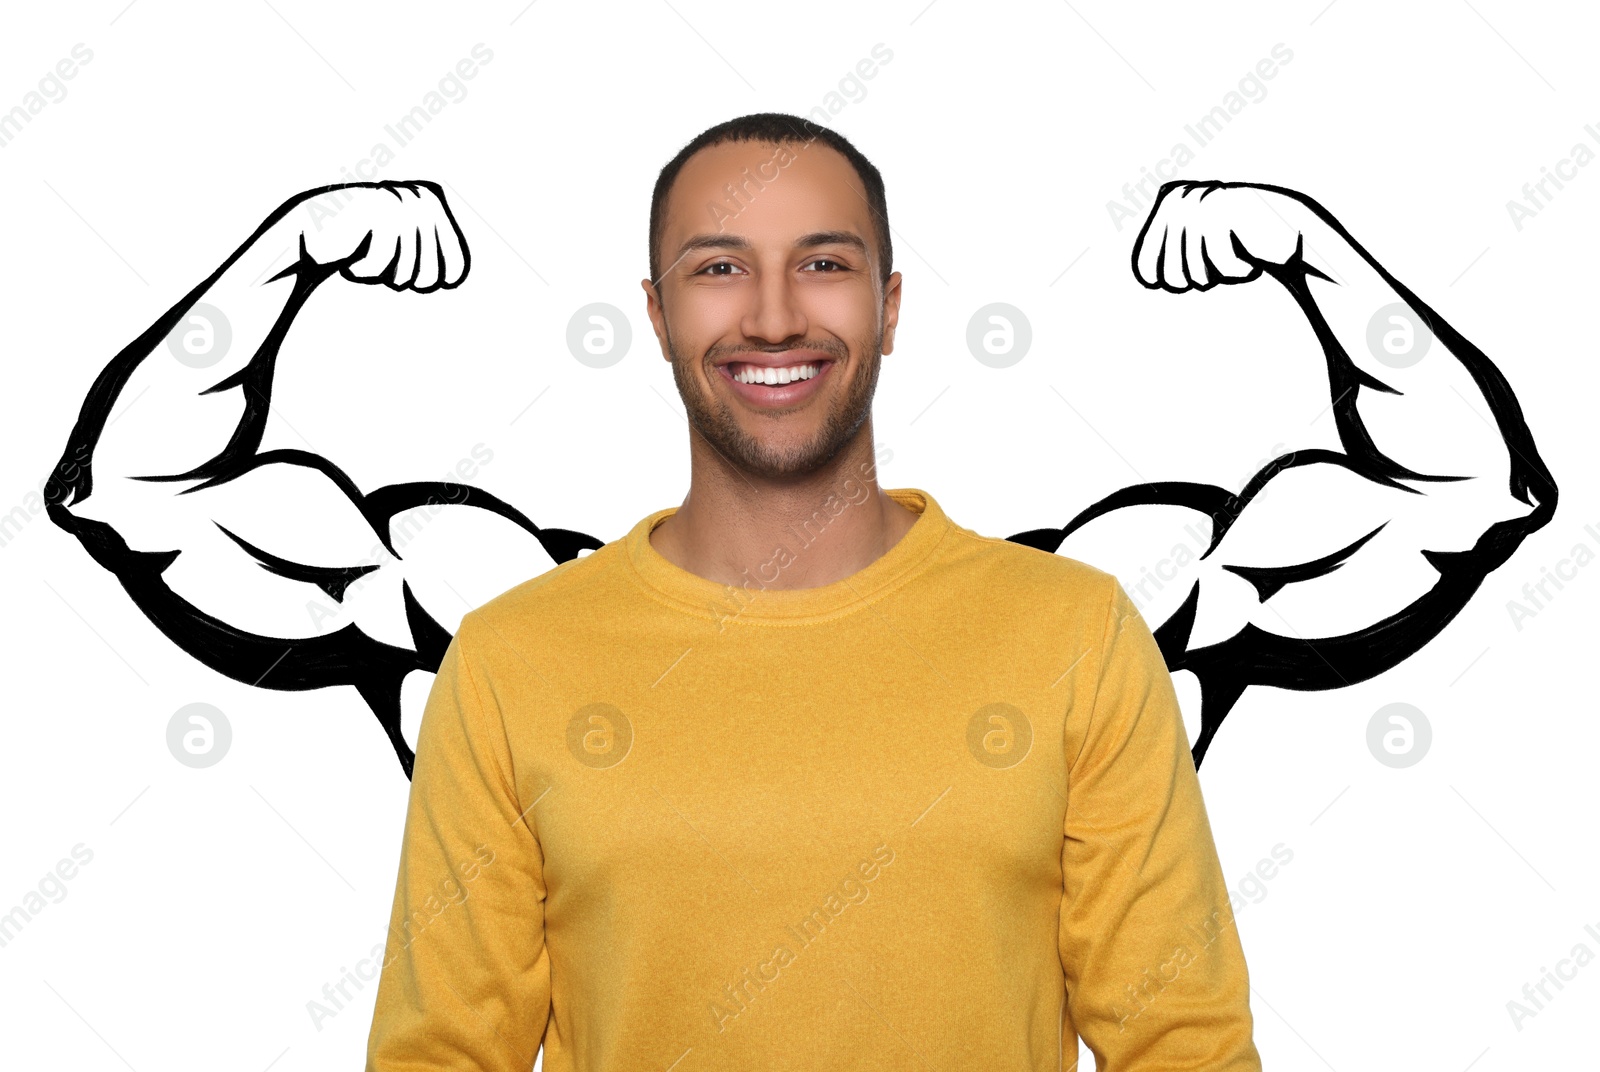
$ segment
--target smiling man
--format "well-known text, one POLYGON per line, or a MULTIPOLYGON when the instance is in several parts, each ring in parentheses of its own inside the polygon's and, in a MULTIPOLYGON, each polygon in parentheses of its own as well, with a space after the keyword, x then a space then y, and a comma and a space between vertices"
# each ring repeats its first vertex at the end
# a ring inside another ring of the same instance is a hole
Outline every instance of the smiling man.
POLYGON ((875 485, 870 407, 883 354, 892 353, 902 279, 892 269, 883 184, 875 168, 838 135, 809 141, 796 120, 772 115, 747 117, 703 133, 662 171, 651 207, 649 280, 644 281, 649 315, 690 417, 691 487, 683 505, 650 531, 650 542, 666 559, 695 575, 724 582, 741 591, 771 582, 749 564, 766 563, 778 543, 794 544, 798 518, 813 523, 821 503, 846 501, 839 488, 858 473, 871 498, 828 519, 827 545, 785 564, 777 588, 811 588, 840 580, 879 557, 913 526, 918 514, 875 485))
POLYGON ((1062 1069, 1074 1066, 1080 1034, 1105 1072, 1257 1071, 1246 967, 1171 678, 1152 634, 1113 575, 1064 556, 981 535, 956 523, 927 490, 878 487, 870 409, 883 355, 892 353, 901 300, 881 175, 845 138, 792 116, 756 114, 716 126, 689 143, 659 174, 651 214, 647 311, 688 413, 691 481, 683 503, 644 516, 627 535, 519 585, 465 615, 444 656, 421 723, 396 894, 369 1045, 368 1070, 528 1070, 542 1044, 546 1072, 640 1069, 1062 1069))

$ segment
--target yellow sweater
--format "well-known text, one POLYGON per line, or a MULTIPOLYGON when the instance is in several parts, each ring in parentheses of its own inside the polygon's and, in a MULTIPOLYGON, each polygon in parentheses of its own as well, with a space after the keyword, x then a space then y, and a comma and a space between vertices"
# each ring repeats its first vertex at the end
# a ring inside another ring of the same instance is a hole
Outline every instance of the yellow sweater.
POLYGON ((1075 1030, 1106 1072, 1257 1071, 1245 963, 1172 683, 1151 633, 1114 576, 1078 561, 977 534, 954 523, 924 490, 887 492, 921 516, 890 551, 851 577, 817 589, 765 589, 853 503, 835 498, 738 589, 675 567, 647 539, 673 507, 646 516, 623 538, 517 586, 467 614, 445 654, 422 721, 366 1070, 527 1071, 543 1043, 545 1072, 1062 1069, 1076 1062, 1075 1030))

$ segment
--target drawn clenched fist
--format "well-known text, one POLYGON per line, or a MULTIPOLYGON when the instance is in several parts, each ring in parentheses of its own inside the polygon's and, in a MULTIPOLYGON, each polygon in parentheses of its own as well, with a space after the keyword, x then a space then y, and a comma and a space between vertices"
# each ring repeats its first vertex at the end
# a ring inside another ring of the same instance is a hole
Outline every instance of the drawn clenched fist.
POLYGON ((428 291, 458 286, 466 276, 471 261, 465 240, 438 184, 425 181, 402 182, 352 183, 304 194, 332 211, 321 211, 301 231, 302 254, 317 264, 336 268, 345 279, 364 283, 381 283, 396 290, 428 291))
POLYGON ((1172 181, 1164 184, 1136 241, 1132 257, 1134 273, 1143 286, 1177 292, 1192 289, 1204 291, 1216 285, 1248 282, 1258 277, 1267 265, 1283 265, 1301 253, 1302 224, 1308 213, 1303 195, 1277 187, 1239 183, 1172 181))

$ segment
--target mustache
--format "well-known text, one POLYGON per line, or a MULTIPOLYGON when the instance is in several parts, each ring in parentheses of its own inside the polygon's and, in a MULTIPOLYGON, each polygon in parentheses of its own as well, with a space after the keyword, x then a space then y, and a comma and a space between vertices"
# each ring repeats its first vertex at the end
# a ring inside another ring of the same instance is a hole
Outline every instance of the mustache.
POLYGON ((843 361, 848 355, 848 348, 843 344, 834 340, 810 340, 800 342, 769 345, 727 345, 714 347, 706 353, 707 362, 716 362, 722 358, 734 355, 755 353, 768 354, 781 353, 798 350, 822 353, 837 361, 843 361))

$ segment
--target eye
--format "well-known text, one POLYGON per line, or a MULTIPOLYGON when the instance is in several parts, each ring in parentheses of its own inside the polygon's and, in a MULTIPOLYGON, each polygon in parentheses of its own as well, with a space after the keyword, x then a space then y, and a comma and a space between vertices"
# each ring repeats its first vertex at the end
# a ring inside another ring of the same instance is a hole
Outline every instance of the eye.
POLYGON ((728 272, 718 272, 712 270, 723 268, 734 269, 738 267, 731 262, 723 261, 717 261, 692 274, 699 275, 729 275, 734 273, 728 272))
POLYGON ((850 269, 841 262, 827 258, 819 258, 809 263, 806 270, 810 270, 812 265, 825 264, 833 265, 834 268, 822 274, 831 274, 835 271, 847 271, 850 269))

